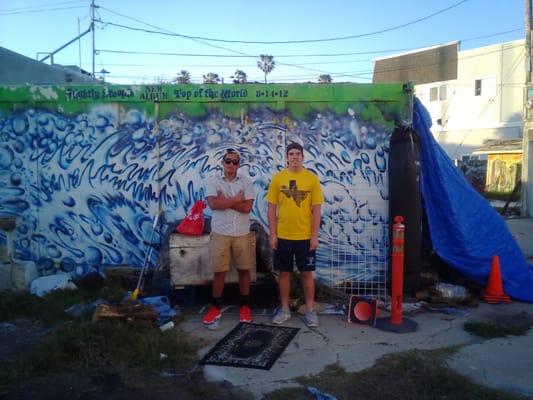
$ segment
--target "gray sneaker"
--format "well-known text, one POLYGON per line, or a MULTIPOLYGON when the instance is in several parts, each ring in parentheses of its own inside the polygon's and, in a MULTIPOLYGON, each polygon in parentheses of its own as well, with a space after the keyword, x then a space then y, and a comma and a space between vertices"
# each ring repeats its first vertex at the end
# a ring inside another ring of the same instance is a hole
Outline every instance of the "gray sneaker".
POLYGON ((307 328, 308 327, 318 327, 319 325, 318 319, 317 316, 316 311, 312 310, 311 310, 307 312, 306 313, 305 320, 307 328))
POLYGON ((279 325, 282 324, 291 318, 291 314, 290 311, 284 311, 282 307, 279 307, 273 317, 272 322, 279 325))

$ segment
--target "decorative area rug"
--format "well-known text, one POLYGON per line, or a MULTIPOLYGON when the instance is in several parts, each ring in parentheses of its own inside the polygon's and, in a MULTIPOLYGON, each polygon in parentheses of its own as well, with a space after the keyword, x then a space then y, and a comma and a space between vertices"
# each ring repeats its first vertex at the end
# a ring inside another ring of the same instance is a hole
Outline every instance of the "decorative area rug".
POLYGON ((269 370, 300 329, 298 328, 245 323, 239 323, 236 327, 216 344, 199 363, 203 365, 216 365, 246 368, 262 369, 269 370))

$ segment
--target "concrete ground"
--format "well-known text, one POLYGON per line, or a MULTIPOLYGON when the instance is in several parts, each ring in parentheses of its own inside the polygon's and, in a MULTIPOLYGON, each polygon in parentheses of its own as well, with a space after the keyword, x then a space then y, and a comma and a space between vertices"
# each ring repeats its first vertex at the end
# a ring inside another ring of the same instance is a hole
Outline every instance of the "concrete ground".
POLYGON ((515 238, 519 246, 530 264, 533 264, 533 218, 514 218, 512 219, 507 219, 506 221, 509 229, 515 238))
MULTIPOLYGON (((294 380, 298 376, 320 373, 327 365, 337 363, 350 372, 363 370, 373 365, 378 358, 385 354, 413 349, 435 349, 450 346, 463 346, 447 361, 452 369, 486 386, 502 389, 533 397, 533 328, 524 336, 512 336, 499 339, 485 340, 464 331, 464 322, 490 319, 525 313, 533 318, 533 304, 515 302, 505 305, 491 305, 481 302, 479 307, 464 309, 452 314, 434 311, 419 312, 411 316, 403 315, 418 324, 417 331, 401 334, 388 332, 366 325, 348 323, 343 316, 335 315, 319 315, 320 327, 308 329, 301 316, 295 314, 285 325, 301 329, 269 371, 263 370, 206 365, 203 372, 208 380, 227 381, 239 388, 250 391, 259 399, 265 394, 282 387, 297 386, 294 380)), ((237 308, 233 307, 225 313, 217 330, 209 330, 202 326, 200 312, 180 325, 185 331, 208 342, 200 352, 202 356, 219 340, 238 324, 237 308)), ((529 260, 533 259, 533 219, 515 219, 508 221, 510 229, 529 260)), ((270 310, 255 310, 254 323, 270 324, 270 310)), ((404 310, 409 310, 409 305, 404 303, 404 310)), ((388 314, 384 312, 382 317, 388 318, 388 314)))

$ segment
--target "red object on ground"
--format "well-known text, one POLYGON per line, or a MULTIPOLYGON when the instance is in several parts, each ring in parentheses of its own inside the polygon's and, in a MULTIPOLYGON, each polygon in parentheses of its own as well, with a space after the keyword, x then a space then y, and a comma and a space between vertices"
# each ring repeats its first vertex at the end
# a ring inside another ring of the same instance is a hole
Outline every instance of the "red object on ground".
POLYGON ((379 313, 379 309, 377 305, 377 300, 365 297, 361 297, 353 294, 350 298, 348 308, 348 319, 347 319, 349 323, 357 323, 370 325, 375 327, 376 319, 379 313))
POLYGON ((482 300, 488 303, 493 304, 510 303, 511 301, 510 297, 506 294, 504 292, 501 275, 500 263, 499 256, 494 255, 492 259, 492 263, 487 285, 481 296, 482 300))
POLYGON ((405 225, 403 224, 404 218, 401 216, 396 216, 394 219, 392 238, 392 272, 391 295, 391 310, 390 323, 396 325, 402 325, 403 282, 404 266, 404 259, 405 225))

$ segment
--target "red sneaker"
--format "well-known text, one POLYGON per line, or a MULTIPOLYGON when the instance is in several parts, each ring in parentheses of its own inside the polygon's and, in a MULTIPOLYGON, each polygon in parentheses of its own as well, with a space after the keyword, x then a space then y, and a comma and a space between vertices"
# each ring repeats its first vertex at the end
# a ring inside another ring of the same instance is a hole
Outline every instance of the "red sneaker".
POLYGON ((240 322, 244 322, 248 323, 252 322, 252 315, 251 310, 249 306, 244 305, 240 307, 240 322))
POLYGON ((221 315, 221 310, 213 306, 211 306, 207 312, 203 317, 202 322, 207 325, 210 325, 219 319, 220 319, 221 315))

